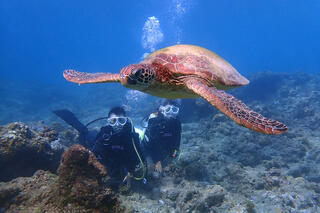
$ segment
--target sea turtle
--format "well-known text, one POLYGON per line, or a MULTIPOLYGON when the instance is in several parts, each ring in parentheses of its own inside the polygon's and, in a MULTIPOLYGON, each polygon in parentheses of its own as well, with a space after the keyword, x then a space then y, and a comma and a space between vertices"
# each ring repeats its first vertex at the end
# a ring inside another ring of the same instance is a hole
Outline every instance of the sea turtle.
POLYGON ((286 132, 288 128, 284 124, 274 120, 266 118, 252 110, 239 100, 223 91, 232 88, 247 85, 249 82, 246 78, 239 74, 233 66, 216 54, 204 48, 192 45, 176 45, 158 50, 150 54, 141 63, 129 65, 121 69, 120 74, 108 73, 90 73, 78 72, 74 70, 65 70, 63 74, 66 80, 79 84, 92 83, 120 82, 123 86, 156 96, 169 99, 202 97, 238 124, 261 133, 270 134, 280 134, 286 132))

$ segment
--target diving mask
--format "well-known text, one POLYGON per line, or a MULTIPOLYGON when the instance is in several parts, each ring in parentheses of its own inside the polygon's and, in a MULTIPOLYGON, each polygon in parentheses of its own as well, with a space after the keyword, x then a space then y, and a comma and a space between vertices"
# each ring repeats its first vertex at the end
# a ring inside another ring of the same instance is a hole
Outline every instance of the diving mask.
POLYGON ((165 106, 161 106, 160 108, 161 112, 165 115, 163 116, 172 117, 173 117, 177 115, 179 112, 179 108, 173 105, 167 105, 165 106))
POLYGON ((108 125, 113 126, 111 127, 116 126, 124 126, 126 123, 128 119, 126 118, 128 117, 112 117, 107 119, 108 125))

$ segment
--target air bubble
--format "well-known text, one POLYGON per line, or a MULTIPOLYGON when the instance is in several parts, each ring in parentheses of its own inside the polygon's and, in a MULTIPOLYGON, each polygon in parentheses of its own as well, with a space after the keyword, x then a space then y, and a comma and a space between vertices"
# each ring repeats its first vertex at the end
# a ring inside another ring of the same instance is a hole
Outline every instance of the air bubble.
POLYGON ((145 23, 143 28, 142 43, 143 48, 147 50, 152 52, 156 50, 155 49, 156 45, 162 41, 164 36, 160 27, 160 23, 158 19, 154 16, 150 17, 149 16, 145 23))

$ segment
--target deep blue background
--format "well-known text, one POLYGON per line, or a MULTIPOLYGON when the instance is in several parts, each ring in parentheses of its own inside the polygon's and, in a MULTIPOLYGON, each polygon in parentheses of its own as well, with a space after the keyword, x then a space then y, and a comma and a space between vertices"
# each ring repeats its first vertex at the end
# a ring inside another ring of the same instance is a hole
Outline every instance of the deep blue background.
POLYGON ((104 1, 56 0, 52 1, 36 0, 0 0, 0 74, 1 80, 39 80, 47 82, 63 82, 62 71, 67 68, 72 68, 88 72, 118 72, 122 66, 140 61, 142 54, 147 51, 142 48, 141 41, 142 30, 144 23, 149 16, 155 16, 159 19, 164 35, 164 41, 158 45, 158 48, 176 44, 175 28, 178 24, 182 31, 181 43, 196 44, 214 51, 226 59, 243 74, 250 72, 269 70, 277 72, 293 72, 297 71, 316 72, 320 71, 320 0, 270 0, 266 1, 246 0, 230 0, 184 1, 183 4, 187 4, 186 13, 173 23, 174 16, 173 9, 177 1, 170 0, 154 1, 148 0, 104 1))

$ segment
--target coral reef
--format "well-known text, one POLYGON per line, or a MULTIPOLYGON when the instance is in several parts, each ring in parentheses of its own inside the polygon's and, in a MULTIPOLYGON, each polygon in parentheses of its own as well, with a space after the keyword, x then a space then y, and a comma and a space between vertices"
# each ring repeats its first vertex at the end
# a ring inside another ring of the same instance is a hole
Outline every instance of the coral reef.
POLYGON ((119 207, 119 202, 113 191, 109 188, 102 184, 102 179, 107 173, 104 168, 97 160, 95 156, 90 151, 79 145, 74 145, 64 153, 58 171, 58 176, 46 171, 38 170, 32 177, 24 178, 18 178, 6 183, 0 183, 0 211, 13 212, 84 212, 121 212, 124 210, 119 207))
MULTIPOLYGON (((282 121, 288 125, 289 129, 288 133, 278 136, 268 136, 250 131, 235 124, 222 114, 218 113, 213 113, 206 118, 202 117, 200 121, 194 118, 188 123, 183 123, 182 140, 182 155, 179 161, 173 162, 164 168, 165 173, 162 178, 155 180, 149 179, 149 186, 139 186, 139 188, 145 188, 143 192, 121 197, 123 205, 140 212, 239 212, 320 212, 320 201, 319 180, 320 168, 319 164, 320 148, 319 114, 314 113, 320 111, 320 96, 319 75, 261 73, 251 76, 252 87, 236 89, 233 94, 241 99, 254 109, 265 115, 282 121), (208 188, 221 188, 221 197, 219 205, 209 205, 206 201, 208 188), (263 94, 263 98, 259 99, 259 94, 263 94), (271 86, 260 86, 271 83, 271 86)), ((197 103, 189 112, 204 109, 205 102, 197 108, 197 103)))
POLYGON ((47 171, 39 170, 31 177, 20 177, 13 180, 9 182, 0 182, 0 212, 7 212, 11 213, 18 212, 58 212, 56 207, 52 204, 51 200, 53 196, 52 193, 52 188, 54 188, 57 176, 47 171))
POLYGON ((39 169, 48 170, 55 172, 58 167, 60 158, 63 151, 63 149, 57 145, 51 146, 58 142, 58 133, 54 130, 48 127, 44 127, 37 132, 25 124, 19 122, 15 122, 4 126, 0 126, 0 181, 7 181, 16 177, 23 176, 30 176, 39 169))
MULTIPOLYGON (((118 202, 129 212, 151 213, 156 212, 198 212, 241 213, 268 212, 272 213, 287 212, 320 212, 320 133, 319 128, 320 112, 320 74, 297 73, 285 74, 264 72, 249 75, 251 83, 246 87, 229 91, 256 111, 266 116, 284 122, 290 130, 285 134, 274 136, 259 134, 237 125, 228 118, 217 111, 206 102, 199 99, 187 99, 182 101, 181 114, 183 118, 182 145, 182 154, 179 159, 164 165, 162 175, 147 177, 147 183, 132 181, 130 193, 120 191, 119 200, 113 200, 114 195, 102 179, 106 172, 99 166, 95 166, 92 154, 79 145, 65 153, 63 163, 59 170, 60 178, 47 172, 39 172, 29 178, 18 178, 8 183, 2 183, 0 187, 0 207, 9 212, 19 212, 21 207, 35 213, 37 205, 40 211, 55 212, 51 206, 69 208, 71 212, 84 212, 95 207, 102 211, 101 205, 117 206, 118 202), (46 204, 36 204, 35 200, 39 199, 38 195, 33 196, 26 192, 24 186, 29 187, 37 194, 42 194, 41 200, 46 204), (59 198, 54 201, 45 197, 47 192, 59 198)), ((78 135, 76 131, 64 125, 60 120, 51 118, 48 113, 42 116, 44 120, 53 120, 52 126, 59 134, 47 129, 44 133, 39 134, 44 129, 43 125, 34 129, 18 122, 20 130, 14 133, 5 126, 0 126, 0 162, 10 157, 9 153, 1 150, 7 150, 11 135, 18 137, 16 150, 25 143, 29 143, 37 138, 42 141, 54 140, 65 146, 70 146, 77 142, 78 135)), ((106 108, 117 104, 105 96, 105 89, 92 94, 81 96, 82 109, 78 109, 77 115, 89 121, 106 113, 106 108)), ((135 125, 138 121, 155 106, 147 101, 142 103, 141 107, 131 112, 135 125)), ((19 168, 28 168, 20 161, 16 161, 19 168)), ((60 147, 55 143, 50 142, 48 147, 60 147)), ((16 155, 23 159, 24 151, 16 155)), ((51 154, 41 160, 50 159, 51 154)), ((3 174, 10 174, 6 169, 3 174)))

